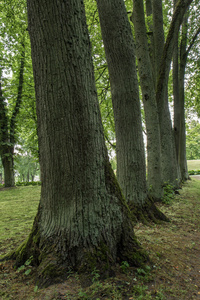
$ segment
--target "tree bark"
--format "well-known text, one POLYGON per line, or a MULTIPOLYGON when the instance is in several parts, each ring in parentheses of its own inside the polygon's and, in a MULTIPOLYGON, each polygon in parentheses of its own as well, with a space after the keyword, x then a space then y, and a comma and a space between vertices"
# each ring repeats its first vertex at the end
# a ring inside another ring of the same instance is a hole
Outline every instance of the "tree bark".
POLYGON ((143 260, 145 256, 141 253, 133 231, 132 220, 130 212, 124 201, 122 194, 110 165, 105 144, 95 84, 90 48, 90 43, 86 23, 83 1, 73 0, 66 1, 28 0, 28 28, 30 33, 37 106, 38 132, 42 186, 40 204, 33 228, 28 240, 13 256, 17 258, 17 264, 21 264, 32 254, 33 260, 38 266, 38 274, 43 284, 48 284, 54 277, 67 275, 66 270, 71 268, 86 271, 97 267, 103 272, 118 260, 127 260, 131 265, 137 264, 143 260))
POLYGON ((153 23, 152 16, 153 18, 152 4, 152 0, 146 0, 146 9, 147 23, 148 29, 147 33, 149 42, 148 44, 149 50, 149 54, 151 62, 151 66, 153 77, 154 85, 154 89, 156 86, 156 70, 155 53, 154 37, 153 32, 153 23))
POLYGON ((163 19, 162 4, 162 0, 152 0, 152 6, 153 26, 153 32, 154 44, 155 62, 155 66, 156 66, 155 70, 156 74, 155 73, 156 80, 157 82, 159 72, 162 55, 164 46, 165 39, 164 36, 163 19))

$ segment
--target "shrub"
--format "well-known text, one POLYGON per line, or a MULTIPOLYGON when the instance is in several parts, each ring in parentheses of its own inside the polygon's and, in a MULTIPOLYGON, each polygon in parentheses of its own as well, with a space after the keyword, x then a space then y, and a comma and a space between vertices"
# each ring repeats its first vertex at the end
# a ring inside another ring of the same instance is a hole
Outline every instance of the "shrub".
POLYGON ((41 182, 39 181, 34 181, 26 182, 22 182, 18 181, 16 184, 16 186, 28 186, 33 185, 31 186, 41 185, 41 182))

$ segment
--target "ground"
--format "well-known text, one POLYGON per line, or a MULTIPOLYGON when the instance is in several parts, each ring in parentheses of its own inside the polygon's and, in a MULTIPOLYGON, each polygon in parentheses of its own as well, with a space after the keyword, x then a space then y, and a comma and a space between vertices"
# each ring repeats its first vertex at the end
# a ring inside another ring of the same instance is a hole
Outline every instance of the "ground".
MULTIPOLYGON (((98 270, 93 270, 91 284, 89 287, 87 277, 68 272, 68 279, 61 283, 52 285, 45 289, 38 289, 35 279, 35 271, 28 260, 24 266, 17 270, 13 268, 14 261, 4 262, 0 263, 0 299, 30 300, 33 299, 110 299, 172 299, 177 300, 200 299, 200 196, 200 181, 193 177, 179 190, 180 194, 169 204, 159 204, 159 208, 170 218, 171 222, 157 225, 153 224, 149 226, 145 226, 139 223, 135 228, 135 233, 143 247, 149 253, 150 261, 148 264, 139 268, 129 268, 127 261, 115 267, 115 276, 103 281, 99 280, 99 275, 98 270)), ((39 195, 40 191, 40 187, 21 187, 14 190, 0 190, 0 210, 1 214, 0 223, 0 255, 5 254, 8 250, 13 249, 26 237, 31 227, 32 221, 37 209, 39 195)))

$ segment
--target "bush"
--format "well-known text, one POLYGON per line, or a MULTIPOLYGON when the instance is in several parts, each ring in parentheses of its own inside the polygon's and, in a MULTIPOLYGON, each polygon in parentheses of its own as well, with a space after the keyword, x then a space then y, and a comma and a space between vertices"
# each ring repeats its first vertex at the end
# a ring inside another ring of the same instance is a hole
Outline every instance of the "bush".
POLYGON ((18 181, 17 183, 16 181, 16 186, 30 186, 31 185, 32 186, 41 185, 41 182, 39 181, 34 181, 26 182, 22 182, 18 181))
POLYGON ((187 172, 190 174, 188 175, 200 175, 200 170, 191 170, 187 172))

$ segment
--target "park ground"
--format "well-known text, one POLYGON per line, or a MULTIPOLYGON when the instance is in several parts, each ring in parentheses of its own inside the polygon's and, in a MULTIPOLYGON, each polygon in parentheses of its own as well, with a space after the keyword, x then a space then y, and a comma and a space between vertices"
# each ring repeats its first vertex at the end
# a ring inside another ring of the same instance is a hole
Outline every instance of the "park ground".
MULTIPOLYGON (((165 299, 183 300, 192 299, 200 299, 200 180, 191 176, 191 180, 187 181, 179 191, 180 195, 176 195, 174 199, 168 199, 167 203, 158 205, 161 210, 170 218, 171 222, 146 226, 140 223, 135 226, 135 233, 142 246, 149 254, 150 260, 147 264, 139 268, 131 268, 126 261, 115 267, 115 276, 102 281, 99 278, 98 270, 94 270, 91 276, 92 278, 90 287, 86 284, 84 277, 72 272, 68 272, 66 281, 52 285, 44 289, 38 289, 35 280, 35 269, 30 265, 28 260, 25 265, 18 269, 13 268, 14 261, 9 261, 0 263, 0 299, 30 300, 51 299, 120 299, 126 300, 165 299)), ((34 216, 36 213, 40 195, 40 187, 36 186, 31 186, 27 187, 20 187, 12 189, 0 189, 0 255, 3 255, 11 250, 15 249, 27 236, 31 228, 34 216)))

